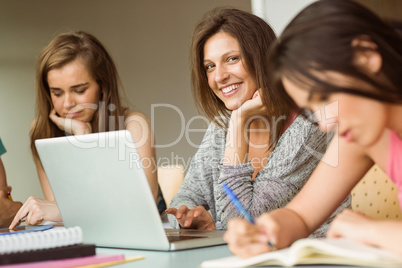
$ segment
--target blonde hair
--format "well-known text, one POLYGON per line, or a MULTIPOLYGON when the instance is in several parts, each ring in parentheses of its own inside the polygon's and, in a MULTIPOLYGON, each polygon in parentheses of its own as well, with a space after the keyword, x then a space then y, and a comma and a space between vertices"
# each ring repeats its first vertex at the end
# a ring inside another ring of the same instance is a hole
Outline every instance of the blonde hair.
POLYGON ((80 31, 71 33, 65 33, 57 36, 45 47, 39 56, 36 65, 36 115, 30 133, 30 142, 31 150, 34 156, 38 157, 34 142, 37 139, 56 137, 67 135, 61 130, 48 118, 53 106, 48 85, 47 78, 49 71, 60 68, 69 63, 78 59, 87 67, 89 72, 98 84, 100 89, 100 103, 91 123, 94 132, 109 131, 124 128, 124 124, 119 124, 119 118, 122 118, 127 109, 122 105, 119 95, 119 90, 121 83, 116 67, 111 57, 99 40, 89 33, 80 31), (114 117, 114 121, 109 119, 114 117))

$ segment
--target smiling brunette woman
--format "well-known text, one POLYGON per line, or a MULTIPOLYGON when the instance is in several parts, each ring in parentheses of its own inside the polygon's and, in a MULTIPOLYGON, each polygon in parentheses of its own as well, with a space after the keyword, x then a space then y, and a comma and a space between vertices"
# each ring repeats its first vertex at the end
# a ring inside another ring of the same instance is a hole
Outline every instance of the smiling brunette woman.
MULTIPOLYGON (((298 115, 284 95, 271 88, 267 72, 269 64, 268 57, 269 45, 277 38, 268 24, 253 14, 236 9, 218 8, 206 14, 194 31, 191 48, 192 74, 192 86, 195 102, 200 110, 212 121, 193 160, 182 185, 167 211, 170 221, 175 228, 216 229, 219 221, 224 229, 231 218, 242 217, 222 190, 222 184, 227 184, 238 197, 240 201, 253 217, 286 205, 301 189, 320 160, 332 135, 327 136, 320 131, 318 127, 306 121, 304 117, 298 115)), ((325 236, 328 224, 339 211, 350 205, 350 199, 346 199, 341 206, 313 236, 318 237, 325 236)))
MULTIPOLYGON (((44 220, 57 221, 62 221, 47 178, 42 166, 34 144, 36 139, 58 137, 68 135, 76 135, 124 129, 129 130, 132 134, 141 158, 151 160, 155 158, 155 151, 151 146, 153 137, 149 122, 145 115, 129 110, 121 104, 119 93, 119 77, 114 62, 102 44, 93 36, 84 32, 60 34, 47 45, 38 58, 36 69, 36 116, 31 126, 30 134, 31 148, 45 200, 30 196, 15 217, 10 227, 14 227, 19 219, 27 215, 26 220, 27 224, 38 224, 44 220)), ((156 200, 158 191, 157 177, 154 166, 149 165, 145 170, 151 190, 156 200)))

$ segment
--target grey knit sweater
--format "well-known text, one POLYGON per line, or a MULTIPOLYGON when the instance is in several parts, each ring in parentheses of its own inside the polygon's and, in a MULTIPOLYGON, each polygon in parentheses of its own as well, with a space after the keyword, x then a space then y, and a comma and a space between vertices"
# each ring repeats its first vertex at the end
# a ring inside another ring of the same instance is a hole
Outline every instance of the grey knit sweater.
MULTIPOLYGON (((225 183, 232 189, 246 209, 250 212, 252 217, 256 217, 266 212, 283 207, 299 192, 315 168, 331 139, 333 134, 324 134, 315 126, 306 121, 303 117, 299 115, 281 136, 275 148, 269 157, 265 167, 257 174, 256 178, 252 180, 254 170, 250 162, 232 166, 222 165, 221 162, 224 156, 226 137, 226 131, 211 123, 197 152, 193 158, 183 183, 169 207, 179 208, 182 204, 192 209, 200 204, 210 212, 215 223, 220 222, 223 229, 227 229, 227 224, 230 219, 243 216, 235 208, 220 186, 225 183)), ((337 213, 350 206, 350 197, 348 197, 326 223, 311 236, 316 237, 324 237, 329 223, 337 213)), ((180 228, 175 216, 168 215, 169 220, 174 228, 180 228)))

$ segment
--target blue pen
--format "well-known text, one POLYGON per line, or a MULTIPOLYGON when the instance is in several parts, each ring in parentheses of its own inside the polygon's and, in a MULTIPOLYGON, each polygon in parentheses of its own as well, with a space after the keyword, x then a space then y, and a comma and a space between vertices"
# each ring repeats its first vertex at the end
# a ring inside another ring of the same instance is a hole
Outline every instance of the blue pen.
POLYGON ((255 223, 252 217, 251 216, 243 206, 240 202, 237 197, 229 187, 227 184, 223 183, 222 186, 222 187, 224 191, 231 201, 237 210, 243 215, 245 219, 249 221, 250 223, 255 224, 255 223))
MULTIPOLYGON (((254 220, 248 212, 243 206, 236 196, 227 184, 223 183, 222 186, 222 187, 224 191, 235 207, 244 217, 244 218, 250 222, 250 223, 255 224, 255 222, 254 220)), ((274 244, 270 241, 269 240, 268 245, 272 250, 275 250, 276 248, 274 244)))

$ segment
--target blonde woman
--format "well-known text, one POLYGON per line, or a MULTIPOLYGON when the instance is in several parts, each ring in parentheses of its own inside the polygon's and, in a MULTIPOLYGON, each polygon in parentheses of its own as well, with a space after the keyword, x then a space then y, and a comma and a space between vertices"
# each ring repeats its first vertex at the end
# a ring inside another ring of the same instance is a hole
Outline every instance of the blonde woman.
MULTIPOLYGON (((141 158, 155 164, 155 149, 151 147, 153 136, 148 119, 142 113, 131 111, 121 103, 120 94, 120 83, 118 74, 115 64, 104 46, 93 36, 85 32, 73 32, 59 35, 48 44, 39 56, 36 67, 36 117, 31 126, 30 134, 32 154, 36 165, 38 175, 45 198, 44 200, 34 197, 29 197, 17 214, 10 227, 14 227, 23 216, 28 224, 37 224, 45 220, 58 222, 62 220, 47 178, 40 161, 34 143, 37 139, 57 137, 68 135, 76 135, 125 129, 129 130, 132 134, 141 158)), ((152 192, 156 201, 158 193, 157 175, 154 164, 148 165, 145 171, 152 192)))

